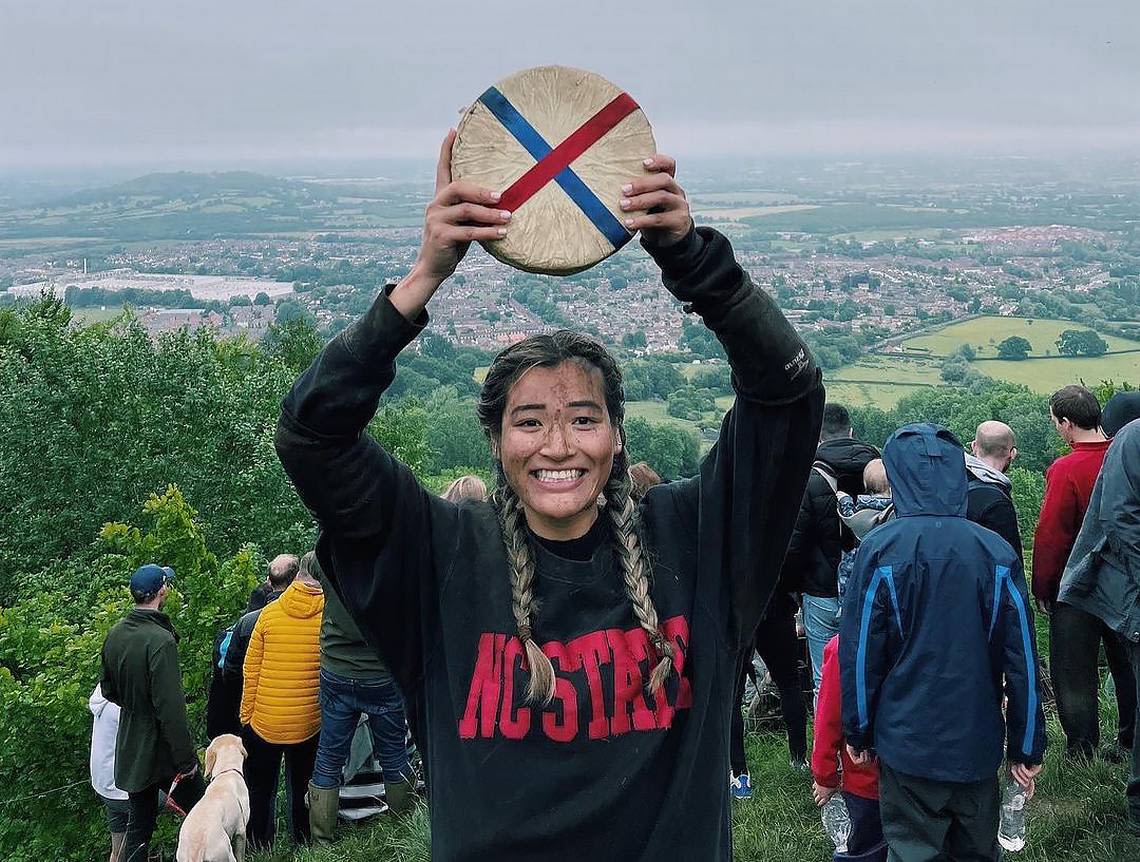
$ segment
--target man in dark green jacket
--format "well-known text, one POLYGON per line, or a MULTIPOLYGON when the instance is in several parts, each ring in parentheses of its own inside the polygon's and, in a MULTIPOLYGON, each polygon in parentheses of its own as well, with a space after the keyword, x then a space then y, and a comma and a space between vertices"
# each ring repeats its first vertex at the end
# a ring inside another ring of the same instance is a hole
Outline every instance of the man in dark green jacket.
POLYGON ((102 692, 122 709, 116 744, 115 784, 129 795, 129 817, 124 843, 124 862, 145 862, 158 811, 159 791, 168 789, 176 776, 180 776, 178 799, 186 810, 198 801, 205 789, 189 729, 178 661, 177 636, 167 616, 158 610, 168 592, 167 582, 174 574, 171 569, 149 564, 141 567, 131 576, 130 589, 136 606, 110 630, 102 649, 102 692))

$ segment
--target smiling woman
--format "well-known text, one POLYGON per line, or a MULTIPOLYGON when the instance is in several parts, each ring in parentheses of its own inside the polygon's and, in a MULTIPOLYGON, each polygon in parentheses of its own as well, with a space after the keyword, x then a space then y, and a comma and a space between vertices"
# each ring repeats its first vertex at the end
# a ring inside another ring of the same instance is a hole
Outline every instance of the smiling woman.
POLYGON ((774 587, 797 509, 814 453, 824 403, 820 375, 807 349, 767 294, 756 288, 735 260, 727 239, 710 229, 694 229, 672 159, 658 154, 645 159, 646 172, 622 185, 621 207, 634 215, 626 222, 661 268, 664 286, 718 336, 731 363, 737 399, 697 477, 651 488, 637 504, 630 497, 621 370, 603 345, 572 331, 532 336, 500 353, 488 371, 477 410, 495 455, 497 486, 490 500, 451 502, 426 493, 409 470, 364 432, 394 374, 395 357, 427 324, 426 305, 474 241, 502 236, 510 220, 495 192, 451 179, 449 134, 441 153, 435 201, 428 207, 422 249, 407 278, 378 298, 367 314, 330 342, 285 400, 276 438, 281 461, 322 528, 317 553, 333 587, 396 677, 409 704, 431 776, 431 856, 437 860, 673 859, 724 862, 731 858, 727 751, 737 655, 751 638, 774 587))

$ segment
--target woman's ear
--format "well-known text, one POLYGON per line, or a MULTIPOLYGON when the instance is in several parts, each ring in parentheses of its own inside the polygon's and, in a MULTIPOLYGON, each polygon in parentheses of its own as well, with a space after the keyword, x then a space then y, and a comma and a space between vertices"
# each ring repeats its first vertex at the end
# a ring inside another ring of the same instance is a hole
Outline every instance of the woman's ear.
POLYGON ((497 434, 492 434, 489 439, 491 451, 493 458, 497 461, 501 461, 501 436, 497 434))

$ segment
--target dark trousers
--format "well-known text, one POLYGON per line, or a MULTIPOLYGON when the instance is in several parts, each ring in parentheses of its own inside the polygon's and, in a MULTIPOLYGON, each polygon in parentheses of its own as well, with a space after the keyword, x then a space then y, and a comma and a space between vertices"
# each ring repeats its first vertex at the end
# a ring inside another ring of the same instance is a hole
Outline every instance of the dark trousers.
POLYGON ((244 775, 250 795, 250 816, 247 832, 247 838, 252 849, 264 849, 273 843, 276 830, 276 804, 281 763, 284 758, 286 799, 290 831, 294 841, 299 844, 307 843, 310 835, 308 814, 305 804, 305 795, 313 771, 318 741, 318 734, 305 741, 294 744, 276 744, 267 742, 248 726, 243 729, 242 736, 248 755, 244 765, 244 775))
POLYGON ((1133 744, 1137 702, 1137 693, 1127 649, 1122 640, 1097 617, 1065 604, 1057 603, 1050 617, 1050 671, 1055 693, 1060 721, 1066 735, 1069 755, 1094 756, 1099 744, 1099 648, 1103 640, 1109 669, 1115 684, 1118 712, 1117 743, 1127 751, 1133 744))
MULTIPOLYGON (((793 761, 805 761, 807 754, 806 710, 800 684, 798 659, 800 651, 794 623, 795 606, 788 602, 775 607, 760 624, 755 635, 755 648, 768 670, 779 692, 781 709, 787 732, 790 756, 793 761)), ((732 719, 730 750, 730 759, 733 775, 739 775, 748 772, 744 741, 744 725, 741 707, 752 653, 750 648, 739 661, 732 719)))
MULTIPOLYGON (((129 812, 122 853, 122 862, 147 862, 150 842, 156 823, 159 810, 160 795, 170 788, 173 781, 172 777, 151 785, 138 792, 128 792, 129 802, 129 812)), ((204 780, 200 772, 196 772, 193 776, 180 780, 178 795, 179 802, 187 812, 201 799, 206 787, 204 780)))
MULTIPOLYGON (((1131 773, 1126 790, 1128 805, 1129 824, 1133 832, 1140 835, 1140 734, 1135 734, 1133 741, 1131 753, 1131 773)), ((1129 645, 1134 676, 1135 694, 1140 701, 1140 644, 1133 643, 1129 645)))
POLYGON ((884 839, 879 802, 873 799, 868 799, 844 791, 842 795, 851 819, 851 832, 848 839, 848 850, 844 854, 836 853, 833 862, 846 862, 857 859, 861 862, 887 862, 887 847, 884 839))
POLYGON ((997 839, 1000 809, 998 776, 978 782, 960 783, 934 781, 899 773, 880 761, 880 805, 883 833, 890 848, 888 858, 891 862, 939 862, 949 859, 959 862, 997 862, 1000 851, 997 839))

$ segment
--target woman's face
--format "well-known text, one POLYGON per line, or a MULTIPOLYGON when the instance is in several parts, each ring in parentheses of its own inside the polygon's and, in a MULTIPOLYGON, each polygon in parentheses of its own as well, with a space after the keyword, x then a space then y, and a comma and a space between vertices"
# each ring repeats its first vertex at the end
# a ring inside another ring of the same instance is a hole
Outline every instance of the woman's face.
POLYGON ((596 368, 584 363, 568 361, 552 368, 536 367, 524 373, 510 388, 495 449, 509 484, 520 499, 532 530, 541 537, 557 540, 576 539, 587 532, 597 516, 597 499, 609 479, 615 454, 621 451, 620 439, 606 409, 602 373, 596 368))

